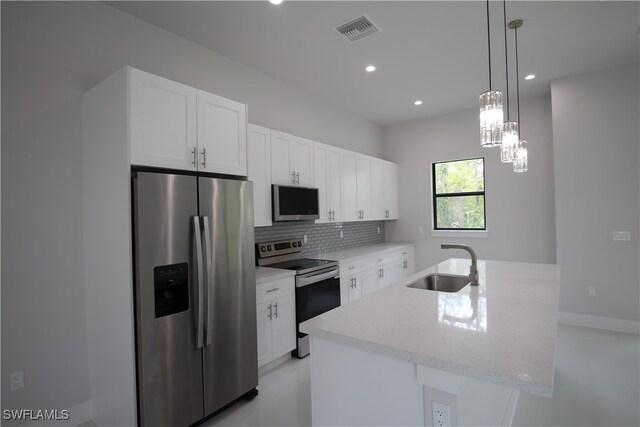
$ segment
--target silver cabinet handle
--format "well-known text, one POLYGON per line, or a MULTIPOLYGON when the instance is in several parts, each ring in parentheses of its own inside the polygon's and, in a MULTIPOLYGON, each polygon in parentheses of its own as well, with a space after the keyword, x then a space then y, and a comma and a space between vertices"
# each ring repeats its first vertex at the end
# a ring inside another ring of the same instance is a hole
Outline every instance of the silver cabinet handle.
POLYGON ((200 223, 200 218, 197 216, 193 216, 194 237, 196 248, 196 260, 197 282, 197 310, 196 314, 197 318, 196 323, 196 342, 197 348, 203 348, 203 330, 202 332, 203 324, 203 271, 202 248, 201 232, 200 223))
POLYGON ((349 269, 350 270, 355 269, 353 268, 357 268, 354 266, 350 266, 349 269))
POLYGON ((384 268, 381 269, 382 273, 382 278, 384 278, 384 268))
POLYGON ((275 317, 278 318, 278 304, 276 301, 275 306, 275 317))
POLYGON ((207 169, 206 168, 206 148, 203 148, 202 151, 202 155, 203 159, 202 164, 203 168, 207 169))
POLYGON ((197 160, 196 148, 195 147, 191 150, 192 158, 192 162, 191 162, 195 169, 196 166, 197 160))
POLYGON ((204 244, 205 248, 205 252, 206 280, 205 285, 206 295, 205 300, 207 312, 205 331, 206 337, 204 345, 207 346, 211 344, 213 325, 213 313, 212 288, 214 279, 212 276, 212 262, 213 254, 211 248, 209 221, 208 217, 204 216, 202 219, 203 223, 203 229, 205 240, 204 244))
POLYGON ((279 287, 275 287, 277 288, 273 288, 266 291, 268 293, 273 292, 279 290, 279 287))
POLYGON ((404 270, 405 269, 409 268, 408 267, 408 262, 406 259, 403 263, 404 270))
POLYGON ((406 255, 408 253, 406 252, 402 252, 402 255, 406 255))
POLYGON ((378 258, 377 261, 380 262, 384 260, 383 258, 378 258))
POLYGON ((296 172, 296 184, 300 184, 299 172, 296 172))
POLYGON ((269 312, 268 316, 269 320, 272 320, 272 304, 269 304, 269 312))
POLYGON ((291 183, 295 184, 295 172, 292 172, 291 175, 291 183))

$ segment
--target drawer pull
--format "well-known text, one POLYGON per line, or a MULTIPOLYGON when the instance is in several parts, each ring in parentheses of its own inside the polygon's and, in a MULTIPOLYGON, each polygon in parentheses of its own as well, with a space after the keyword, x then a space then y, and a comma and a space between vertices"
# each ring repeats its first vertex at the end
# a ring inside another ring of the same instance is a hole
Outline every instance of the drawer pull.
POLYGON ((384 260, 383 258, 378 258, 377 261, 380 262, 384 260))
POLYGON ((402 252, 402 255, 406 255, 408 253, 406 252, 402 252))
POLYGON ((266 291, 268 293, 273 292, 279 290, 279 287, 275 287, 277 288, 273 288, 266 291))
POLYGON ((350 270, 355 269, 353 268, 357 268, 354 266, 350 266, 349 269, 350 270))

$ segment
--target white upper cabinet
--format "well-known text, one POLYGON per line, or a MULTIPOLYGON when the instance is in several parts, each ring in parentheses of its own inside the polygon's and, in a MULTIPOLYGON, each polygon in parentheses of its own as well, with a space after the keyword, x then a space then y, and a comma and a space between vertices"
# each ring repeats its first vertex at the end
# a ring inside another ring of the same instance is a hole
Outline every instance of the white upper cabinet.
POLYGON ((371 191, 372 197, 372 210, 373 214, 371 219, 398 219, 398 173, 397 164, 379 159, 372 159, 371 175, 372 185, 371 191))
POLYGON ((314 146, 314 142, 310 140, 296 136, 293 141, 291 158, 292 156, 292 172, 295 172, 296 176, 296 184, 305 187, 314 187, 314 163, 313 158, 314 146))
POLYGON ((246 116, 246 105, 199 90, 197 90, 197 128, 198 158, 198 169, 202 171, 243 176, 247 175, 246 116))
POLYGON ((358 187, 357 182, 357 162, 358 154, 353 152, 344 151, 342 157, 342 213, 343 221, 356 221, 360 219, 357 200, 358 187))
POLYGON ((357 203, 360 220, 369 220, 373 219, 372 211, 371 176, 371 158, 363 155, 357 155, 357 203))
POLYGON ((378 159, 373 159, 371 166, 371 198, 372 210, 370 219, 377 220, 386 219, 386 208, 384 200, 384 192, 385 188, 384 177, 385 161, 378 159))
POLYGON ((293 144, 293 136, 279 131, 271 130, 271 176, 273 184, 292 185, 295 183, 295 176, 292 170, 291 151, 293 144))
POLYGON ((138 165, 246 176, 247 172, 246 157, 246 105, 233 101, 166 79, 131 68, 130 114, 131 140, 131 164, 138 165))
POLYGON ((319 201, 320 219, 315 221, 318 223, 333 222, 338 222, 342 221, 342 185, 341 162, 342 153, 338 148, 316 142, 314 145, 314 181, 315 185, 319 190, 319 201))
POLYGON ((314 146, 313 141, 284 133, 278 131, 272 130, 271 141, 271 158, 272 180, 272 184, 289 185, 299 185, 305 187, 313 187, 314 183, 314 162, 313 158, 314 146))
POLYGON ((383 204, 385 212, 384 219, 399 219, 399 208, 398 165, 394 163, 385 161, 383 164, 383 204))
POLYGON ((197 148, 196 133, 196 89, 139 70, 131 69, 130 115, 131 145, 131 163, 135 165, 152 166, 178 169, 197 170, 195 157, 197 148))
POLYGON ((253 182, 254 214, 254 224, 256 227, 272 225, 271 199, 271 172, 270 143, 271 131, 266 128, 250 124, 248 126, 247 149, 248 154, 247 157, 247 172, 248 180, 253 182))

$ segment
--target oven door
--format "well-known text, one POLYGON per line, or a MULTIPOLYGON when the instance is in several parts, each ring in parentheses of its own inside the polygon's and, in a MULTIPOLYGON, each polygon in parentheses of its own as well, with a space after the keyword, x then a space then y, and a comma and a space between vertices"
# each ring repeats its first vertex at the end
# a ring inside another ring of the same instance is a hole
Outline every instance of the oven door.
POLYGON ((301 358, 309 354, 309 337, 305 334, 300 332, 299 328, 299 324, 307 320, 340 306, 340 290, 339 267, 328 270, 309 273, 305 275, 296 276, 296 287, 295 291, 296 301, 296 312, 297 334, 298 342, 297 349, 293 351, 294 356, 301 358))

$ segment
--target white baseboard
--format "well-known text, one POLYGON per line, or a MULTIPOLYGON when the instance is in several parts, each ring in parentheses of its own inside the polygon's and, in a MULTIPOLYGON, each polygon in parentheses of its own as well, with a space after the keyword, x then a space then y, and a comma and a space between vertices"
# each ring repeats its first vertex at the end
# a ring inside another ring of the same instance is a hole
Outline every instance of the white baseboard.
POLYGON ((640 334, 640 322, 614 318, 597 316, 574 313, 566 312, 558 312, 558 322, 564 324, 575 325, 607 330, 637 334, 640 334))
MULTIPOLYGON (((52 427, 75 427, 92 419, 92 410, 91 401, 89 400, 72 407, 59 409, 57 414, 61 415, 60 411, 67 408, 69 417, 67 420, 33 420, 26 425, 29 427, 41 427, 44 425, 52 427)), ((36 416, 35 411, 32 416, 36 416)))

